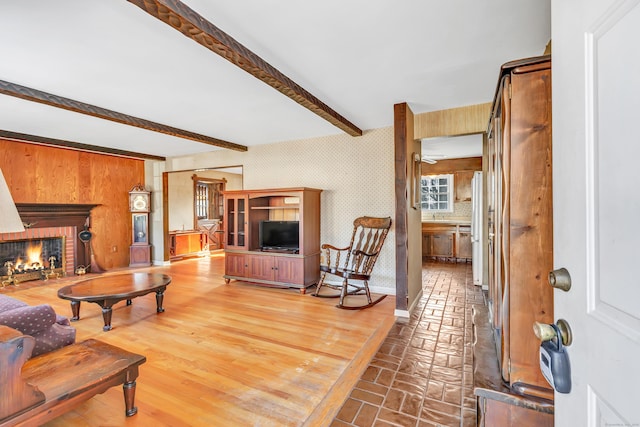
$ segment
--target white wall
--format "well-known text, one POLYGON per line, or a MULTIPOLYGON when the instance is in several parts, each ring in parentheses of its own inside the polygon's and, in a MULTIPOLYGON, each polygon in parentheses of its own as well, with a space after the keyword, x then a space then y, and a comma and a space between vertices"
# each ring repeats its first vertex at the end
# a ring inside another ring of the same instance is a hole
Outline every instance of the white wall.
POLYGON ((166 162, 145 160, 145 188, 151 192, 151 196, 150 231, 151 257, 153 265, 161 265, 164 263, 163 256, 163 249, 164 242, 162 208, 162 174, 165 170, 166 166, 166 162))
MULTIPOLYGON (((362 137, 352 137, 345 134, 250 147, 247 152, 219 150, 195 156, 167 159, 165 171, 243 165, 244 189, 300 187, 322 188, 321 205, 321 242, 340 246, 348 244, 354 219, 359 216, 390 216, 394 219, 395 208, 394 187, 394 150, 393 127, 364 131, 362 137)), ((395 229, 393 225, 374 271, 370 286, 374 292, 395 293, 395 229)))

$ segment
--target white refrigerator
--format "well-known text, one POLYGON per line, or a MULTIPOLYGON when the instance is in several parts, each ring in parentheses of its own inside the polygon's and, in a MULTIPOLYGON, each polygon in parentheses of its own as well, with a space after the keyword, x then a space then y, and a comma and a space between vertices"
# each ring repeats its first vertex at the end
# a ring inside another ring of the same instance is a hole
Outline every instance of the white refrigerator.
POLYGON ((472 271, 474 285, 483 286, 483 273, 482 269, 483 261, 482 259, 483 255, 482 241, 483 241, 483 197, 482 172, 475 171, 472 180, 472 210, 471 229, 472 251, 472 271))

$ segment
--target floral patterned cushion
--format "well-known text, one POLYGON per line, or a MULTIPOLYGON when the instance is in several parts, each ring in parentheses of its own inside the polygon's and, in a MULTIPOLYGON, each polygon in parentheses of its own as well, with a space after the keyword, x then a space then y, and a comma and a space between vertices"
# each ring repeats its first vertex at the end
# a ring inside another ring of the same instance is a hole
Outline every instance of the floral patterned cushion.
POLYGON ((37 306, 27 306, 19 307, 0 313, 0 324, 16 329, 26 335, 33 335, 50 327, 56 322, 56 315, 53 309, 50 305, 39 305, 37 306))
POLYGON ((57 315, 51 306, 46 304, 34 306, 30 306, 23 302, 7 296, 0 294, 0 324, 5 325, 17 330, 26 335, 34 336, 36 342, 32 355, 33 356, 48 352, 75 342, 75 328, 71 327, 67 318, 63 316, 57 315))

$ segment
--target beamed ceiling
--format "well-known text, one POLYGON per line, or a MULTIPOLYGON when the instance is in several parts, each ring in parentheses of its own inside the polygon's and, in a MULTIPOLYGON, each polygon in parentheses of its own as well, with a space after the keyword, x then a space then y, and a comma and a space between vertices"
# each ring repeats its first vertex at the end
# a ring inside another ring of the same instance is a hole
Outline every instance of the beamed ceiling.
POLYGON ((367 130, 393 125, 393 104, 406 101, 416 114, 491 101, 500 65, 510 60, 542 54, 550 36, 550 0, 464 0, 449 2, 430 0, 359 0, 311 2, 294 1, 128 0, 94 1, 80 0, 0 1, 0 138, 56 145, 151 159, 190 155, 221 149, 245 151, 254 145, 346 133, 355 140, 367 130))

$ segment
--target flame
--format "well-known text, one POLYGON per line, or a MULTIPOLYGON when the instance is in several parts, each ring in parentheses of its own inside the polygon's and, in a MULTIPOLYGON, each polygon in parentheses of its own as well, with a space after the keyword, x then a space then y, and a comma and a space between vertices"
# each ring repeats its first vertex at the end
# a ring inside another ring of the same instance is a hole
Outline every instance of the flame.
POLYGON ((39 244, 30 243, 27 249, 28 265, 38 264, 42 264, 41 253, 42 255, 42 242, 38 243, 39 244))
POLYGON ((37 241, 27 241, 22 255, 17 257, 14 262, 10 261, 5 262, 4 266, 7 270, 7 275, 30 273, 42 272, 49 267, 51 270, 50 274, 53 275, 56 268, 55 263, 58 261, 56 256, 49 256, 46 264, 43 258, 43 249, 45 248, 46 242, 42 240, 37 241))
POLYGON ((37 243, 30 243, 26 250, 27 258, 26 260, 22 260, 21 258, 17 258, 14 264, 14 271, 19 272, 23 272, 36 270, 40 270, 44 268, 44 264, 42 258, 42 242, 37 243))

